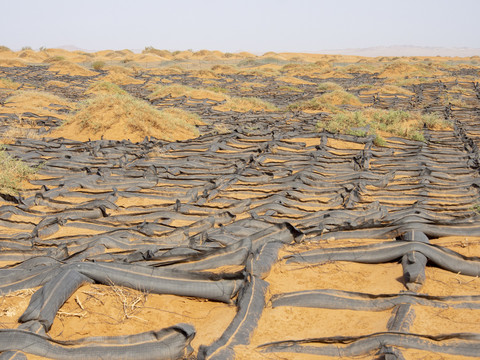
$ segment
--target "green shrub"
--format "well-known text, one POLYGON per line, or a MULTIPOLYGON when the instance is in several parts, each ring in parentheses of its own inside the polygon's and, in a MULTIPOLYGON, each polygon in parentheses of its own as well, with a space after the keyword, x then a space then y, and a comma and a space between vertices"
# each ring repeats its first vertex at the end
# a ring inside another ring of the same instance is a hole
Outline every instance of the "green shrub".
POLYGON ((419 141, 425 141, 422 131, 424 126, 430 129, 434 129, 438 130, 450 128, 450 124, 435 114, 421 114, 417 112, 411 112, 399 110, 366 109, 359 111, 336 113, 324 123, 324 128, 330 132, 339 133, 341 132, 358 136, 374 135, 376 144, 381 144, 384 140, 376 132, 381 132, 392 135, 419 141))
POLYGON ((3 148, 0 148, 0 192, 3 193, 13 195, 17 194, 22 187, 21 183, 31 177, 36 171, 22 161, 13 158, 5 152, 3 148))
POLYGON ((103 61, 94 61, 92 64, 92 68, 95 70, 100 70, 105 66, 105 62, 103 61))

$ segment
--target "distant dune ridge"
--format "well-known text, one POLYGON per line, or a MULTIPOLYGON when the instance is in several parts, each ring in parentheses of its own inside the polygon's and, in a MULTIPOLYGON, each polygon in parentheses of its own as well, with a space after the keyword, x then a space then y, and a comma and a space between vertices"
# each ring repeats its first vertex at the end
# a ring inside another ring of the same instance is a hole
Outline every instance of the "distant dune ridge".
MULTIPOLYGON (((407 45, 394 45, 392 46, 381 46, 362 48, 338 49, 326 49, 315 51, 297 51, 304 53, 330 54, 347 55, 353 55, 369 57, 386 56, 444 56, 461 57, 480 56, 480 48, 458 47, 427 47, 407 45)), ((90 50, 82 49, 74 45, 63 45, 56 48, 72 51, 77 51, 94 52, 98 50, 90 50)), ((129 49, 136 53, 141 53, 143 49, 129 49)), ((293 51, 285 51, 289 53, 293 51)))

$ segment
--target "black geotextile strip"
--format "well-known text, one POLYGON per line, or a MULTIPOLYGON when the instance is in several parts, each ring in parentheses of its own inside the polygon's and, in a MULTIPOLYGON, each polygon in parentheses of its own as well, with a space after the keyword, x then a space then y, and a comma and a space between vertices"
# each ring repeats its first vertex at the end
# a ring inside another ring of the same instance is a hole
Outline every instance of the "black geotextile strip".
POLYGON ((0 360, 27 360, 27 356, 23 353, 18 351, 6 351, 1 353, 0 354, 0 360))
POLYGON ((59 274, 32 295, 29 305, 18 321, 24 323, 33 320, 40 322, 48 333, 53 323, 55 317, 58 311, 67 299, 80 287, 84 284, 93 282, 91 279, 71 269, 67 269, 59 274))
POLYGON ((439 267, 453 272, 471 276, 480 276, 480 259, 476 257, 466 257, 446 248, 434 245, 426 244, 421 242, 399 241, 389 241, 384 243, 353 247, 338 248, 318 249, 292 255, 285 256, 287 263, 323 263, 329 261, 348 261, 374 264, 394 261, 402 257, 409 252, 417 252, 427 257, 429 261, 433 263, 439 267))
MULTIPOLYGON (((423 285, 426 279, 425 268, 428 260, 426 256, 419 252, 415 251, 411 251, 403 255, 402 259, 403 279, 404 277, 405 286, 412 291, 419 291, 423 285)), ((428 237, 423 232, 417 231, 409 231, 402 235, 402 240, 407 241, 421 242, 426 244, 430 244, 428 237)))
POLYGON ((377 295, 364 293, 325 289, 320 289, 316 290, 308 290, 289 293, 277 294, 271 297, 272 307, 287 306, 338 309, 344 309, 374 311, 381 311, 390 309, 397 305, 404 304, 419 305, 445 309, 449 308, 464 309, 480 309, 480 295, 464 296, 432 296, 424 294, 420 294, 408 291, 397 294, 381 294, 377 295))
MULTIPOLYGON (((178 270, 121 263, 97 262, 80 262, 62 265, 38 266, 37 268, 24 270, 18 268, 16 272, 8 272, 1 278, 4 285, 0 289, 2 293, 39 286, 47 283, 46 288, 38 290, 46 292, 37 298, 47 301, 53 294, 62 298, 67 299, 69 295, 61 293, 70 291, 68 287, 63 287, 59 290, 55 286, 48 283, 58 275, 62 278, 65 272, 73 271, 65 281, 75 281, 69 278, 76 272, 98 283, 109 285, 113 284, 151 293, 197 297, 229 303, 236 294, 244 280, 243 273, 227 274, 225 279, 221 274, 205 273, 192 273, 178 270)), ((42 302, 37 305, 43 307, 42 302)), ((4 271, 0 270, 0 275, 4 271)))
POLYGON ((477 357, 480 352, 480 334, 474 333, 463 333, 432 336, 398 332, 383 332, 373 334, 355 337, 345 337, 341 336, 335 337, 316 338, 301 340, 290 340, 274 342, 261 345, 257 348, 263 352, 273 353, 277 352, 284 353, 299 353, 328 356, 336 357, 349 356, 360 356, 369 354, 386 346, 391 346, 409 349, 415 349, 437 353, 477 357))
POLYGON ((387 324, 388 331, 403 332, 407 333, 409 330, 415 319, 415 310, 411 304, 400 304, 395 306, 390 319, 387 324))
POLYGON ((232 360, 235 358, 234 347, 238 345, 248 345, 251 334, 256 327, 265 305, 265 294, 268 287, 268 283, 261 279, 251 275, 249 282, 245 284, 238 297, 237 304, 237 313, 233 320, 219 339, 209 346, 200 346, 198 353, 198 360, 204 360, 208 359, 213 360, 232 360))
POLYGON ((368 223, 360 223, 357 229, 351 227, 347 221, 344 226, 340 225, 329 231, 325 231, 324 227, 307 229, 304 234, 312 235, 316 235, 315 240, 334 239, 363 239, 367 238, 372 239, 386 239, 396 237, 409 230, 418 230, 423 232, 431 238, 436 238, 450 236, 480 236, 480 225, 471 221, 462 222, 461 220, 457 221, 452 220, 447 223, 439 225, 422 222, 416 222, 414 218, 410 218, 408 223, 395 225, 385 225, 381 227, 376 226, 370 227, 368 223))
POLYGON ((52 359, 76 359, 80 360, 87 359, 136 359, 140 360, 179 359, 186 357, 193 352, 189 345, 195 334, 195 329, 189 324, 179 324, 171 327, 156 331, 150 331, 134 335, 107 337, 91 337, 68 341, 62 341, 54 340, 49 337, 22 330, 10 330, 0 329, 0 352, 20 351, 25 353, 52 359))

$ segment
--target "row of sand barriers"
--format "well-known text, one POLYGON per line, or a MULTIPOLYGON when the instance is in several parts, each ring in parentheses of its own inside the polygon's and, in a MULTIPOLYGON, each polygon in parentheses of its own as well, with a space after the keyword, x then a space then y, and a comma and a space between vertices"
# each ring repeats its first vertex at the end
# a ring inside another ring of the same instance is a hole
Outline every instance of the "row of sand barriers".
POLYGON ((454 296, 440 297, 421 293, 427 263, 454 273, 476 276, 480 273, 479 260, 430 243, 429 239, 445 236, 480 236, 477 213, 473 209, 478 200, 478 169, 471 163, 477 154, 466 150, 462 135, 449 132, 426 132, 427 143, 392 138, 383 148, 374 147, 372 139, 328 134, 237 131, 227 135, 207 135, 189 142, 167 143, 153 139, 137 143, 102 140, 83 143, 61 139, 19 140, 8 148, 9 153, 33 165, 41 165, 38 179, 31 182, 37 187, 17 197, 6 198, 13 204, 1 206, 3 235, 1 260, 6 265, 0 270, 2 294, 38 286, 20 320, 19 329, 3 330, 2 355, 9 357, 16 351, 55 358, 96 358, 101 353, 112 357, 167 358, 187 356, 193 350, 188 346, 196 332, 190 325, 182 324, 154 332, 101 339, 89 338, 65 342, 49 339, 48 332, 59 308, 77 289, 89 283, 123 286, 154 293, 203 298, 237 305, 237 315, 218 340, 194 350, 199 358, 218 359, 235 358, 235 347, 248 345, 265 306, 358 309, 392 309, 392 318, 385 331, 361 336, 295 339, 295 333, 258 346, 255 351, 317 354, 329 356, 353 356, 376 352, 400 358, 402 349, 417 349, 456 355, 475 356, 480 345, 478 333, 429 335, 409 333, 409 325, 415 320, 414 304, 478 309, 477 296, 454 296), (403 281, 409 292, 378 296, 374 294, 343 292, 332 289, 276 294, 269 294, 268 274, 274 264, 319 264, 344 261, 374 264, 401 261, 403 268, 403 281), (322 239, 331 243, 343 239, 379 239, 373 244, 322 248, 322 239), (314 248, 284 256, 278 254, 284 246, 292 247, 309 244, 314 248), (138 199, 149 205, 135 205, 138 199))

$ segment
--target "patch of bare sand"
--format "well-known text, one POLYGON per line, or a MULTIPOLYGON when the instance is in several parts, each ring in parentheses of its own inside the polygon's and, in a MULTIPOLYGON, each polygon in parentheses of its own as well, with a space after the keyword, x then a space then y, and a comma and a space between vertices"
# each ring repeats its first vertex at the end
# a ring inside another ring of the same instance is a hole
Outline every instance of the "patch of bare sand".
POLYGON ((196 330, 196 335, 191 344, 196 353, 199 346, 212 343, 221 335, 233 319, 236 313, 236 306, 217 302, 170 295, 149 294, 118 286, 86 285, 77 290, 60 309, 49 333, 55 340, 71 340, 89 336, 110 336, 134 334, 150 330, 156 330, 180 323, 188 323, 194 326, 196 330))
POLYGON ((0 296, 0 328, 5 328, 10 329, 17 328, 19 325, 18 320, 24 312, 28 306, 30 299, 33 294, 38 288, 34 288, 32 289, 24 289, 13 292, 0 296))

